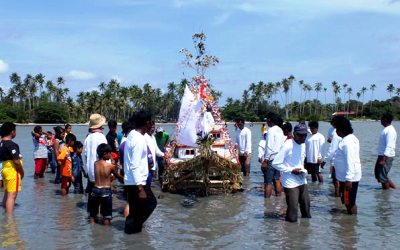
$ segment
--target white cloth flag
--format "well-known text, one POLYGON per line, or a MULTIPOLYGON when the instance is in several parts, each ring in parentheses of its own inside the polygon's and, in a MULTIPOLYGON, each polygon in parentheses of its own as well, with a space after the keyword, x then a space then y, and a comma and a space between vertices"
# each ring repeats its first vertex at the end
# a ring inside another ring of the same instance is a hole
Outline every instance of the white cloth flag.
POLYGON ((177 138, 177 143, 185 145, 195 147, 197 146, 196 142, 197 138, 196 125, 198 124, 199 116, 201 112, 202 103, 200 99, 195 96, 186 85, 182 99, 178 122, 179 130, 177 138))

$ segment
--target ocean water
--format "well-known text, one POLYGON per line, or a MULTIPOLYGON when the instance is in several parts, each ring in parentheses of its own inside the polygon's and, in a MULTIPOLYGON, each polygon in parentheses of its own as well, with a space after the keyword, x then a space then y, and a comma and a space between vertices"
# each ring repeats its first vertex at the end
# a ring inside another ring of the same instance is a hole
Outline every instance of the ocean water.
MULTIPOLYGON (((157 184, 153 183, 153 190, 158 200, 158 206, 147 222, 142 234, 130 235, 123 234, 124 219, 120 212, 125 202, 118 194, 113 197, 113 215, 112 226, 90 225, 87 220, 85 195, 73 194, 63 197, 59 193, 60 186, 52 183, 54 176, 48 172, 44 179, 33 180, 33 146, 30 134, 33 126, 18 126, 16 140, 24 157, 25 177, 22 182, 23 188, 17 198, 17 205, 13 216, 6 216, 0 208, 0 248, 21 249, 159 249, 184 249, 191 248, 214 249, 337 249, 370 249, 374 248, 396 249, 400 244, 399 232, 396 227, 400 224, 400 193, 398 189, 382 191, 373 174, 379 134, 382 128, 379 122, 352 122, 355 134, 360 139, 363 177, 360 183, 357 199, 359 214, 355 216, 349 216, 338 198, 332 197, 332 188, 327 167, 323 171, 325 180, 323 184, 313 183, 309 184, 312 219, 300 219, 298 223, 289 223, 284 221, 286 206, 284 196, 271 198, 267 200, 263 198, 262 185, 263 178, 256 158, 258 142, 261 138, 260 123, 250 127, 253 132, 253 156, 251 176, 244 179, 244 191, 240 193, 206 197, 191 197, 161 192, 157 184), (183 205, 187 199, 191 200, 189 207, 183 205)), ((390 175, 394 182, 399 184, 399 157, 396 157, 390 175)), ((87 131, 87 126, 73 126, 73 131, 79 140, 84 141, 87 131)), ((320 132, 326 136, 330 124, 320 123, 320 132)), ((165 124, 165 129, 172 134, 175 127, 165 124)), ((394 126, 400 132, 400 123, 395 121, 394 126)), ((44 126, 44 130, 50 130, 51 126, 44 126)), ((3 197, 3 190, 0 190, 0 196, 3 197)), ((232 132, 234 126, 228 125, 232 132)))

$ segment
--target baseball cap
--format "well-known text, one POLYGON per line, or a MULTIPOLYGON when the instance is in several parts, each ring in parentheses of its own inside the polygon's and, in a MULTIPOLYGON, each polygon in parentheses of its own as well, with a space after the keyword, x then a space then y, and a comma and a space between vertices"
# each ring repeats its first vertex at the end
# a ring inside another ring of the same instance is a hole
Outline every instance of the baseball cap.
POLYGON ((308 132, 306 124, 302 123, 297 124, 294 128, 294 133, 303 134, 307 134, 308 132))

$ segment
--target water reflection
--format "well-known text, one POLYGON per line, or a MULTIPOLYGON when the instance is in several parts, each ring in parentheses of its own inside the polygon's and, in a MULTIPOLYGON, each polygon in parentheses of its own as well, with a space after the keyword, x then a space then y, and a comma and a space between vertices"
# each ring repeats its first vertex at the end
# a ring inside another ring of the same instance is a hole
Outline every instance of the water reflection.
MULTIPOLYGON (((244 192, 232 195, 198 198, 191 207, 182 207, 182 200, 188 197, 161 192, 157 185, 153 190, 158 200, 158 207, 149 219, 141 235, 127 235, 123 234, 124 218, 118 212, 125 202, 116 196, 113 203, 114 213, 111 227, 88 224, 84 196, 71 194, 66 197, 57 196, 60 187, 49 182, 55 178, 49 174, 42 179, 33 180, 32 142, 30 136, 20 136, 16 138, 25 159, 28 174, 23 181, 23 190, 18 196, 14 217, 19 220, 13 224, 7 223, 0 208, 0 247, 5 249, 1 244, 8 244, 6 235, 14 235, 10 248, 18 249, 23 248, 40 249, 45 241, 47 249, 145 249, 176 249, 191 248, 258 249, 262 248, 273 249, 309 249, 384 248, 395 249, 400 243, 396 227, 400 222, 400 189, 383 192, 373 176, 373 168, 376 158, 376 146, 381 127, 380 123, 353 123, 356 136, 360 139, 363 176, 357 197, 359 212, 358 216, 349 216, 339 200, 332 197, 332 184, 327 180, 323 185, 309 184, 312 219, 299 219, 299 223, 288 223, 284 221, 286 204, 284 196, 264 200, 262 190, 263 180, 256 157, 253 158, 251 176, 245 179, 244 192), (33 237, 33 232, 41 232, 40 237, 33 237)), ((87 133, 87 126, 73 126, 74 132, 81 141, 87 133)), ((260 127, 255 124, 253 128, 253 151, 256 152, 260 127)), ((33 126, 23 126, 17 128, 20 135, 29 135, 33 126)), ((400 172, 395 170, 390 173, 395 181, 400 182, 400 172)), ((320 123, 320 132, 326 134, 329 124, 320 123)), ((400 157, 395 157, 394 166, 400 165, 400 157)), ((164 126, 170 133, 175 128, 164 126)), ((400 132, 400 123, 396 122, 395 126, 400 132)), ((324 174, 328 175, 326 168, 324 174)))
POLYGON ((20 237, 18 228, 19 226, 19 222, 15 219, 13 215, 9 215, 5 214, 1 222, 0 241, 0 247, 3 248, 8 248, 25 249, 26 247, 26 243, 20 237))

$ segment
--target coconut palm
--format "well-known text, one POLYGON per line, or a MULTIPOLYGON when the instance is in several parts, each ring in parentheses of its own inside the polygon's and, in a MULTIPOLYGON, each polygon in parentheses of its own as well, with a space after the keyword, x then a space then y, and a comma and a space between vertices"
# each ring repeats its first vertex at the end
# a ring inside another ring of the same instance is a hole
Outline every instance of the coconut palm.
MULTIPOLYGON (((318 82, 314 84, 314 90, 316 93, 316 99, 319 100, 319 94, 322 90, 322 86, 323 87, 321 82, 318 82)), ((317 112, 317 107, 316 105, 314 112, 315 110, 315 115, 317 112)))
POLYGON ((371 84, 370 86, 371 94, 370 107, 370 111, 372 109, 373 97, 374 92, 376 88, 376 85, 375 84, 371 84))
POLYGON ((391 98, 393 93, 395 90, 395 88, 393 84, 389 84, 387 87, 387 90, 389 94, 390 98, 391 98))
POLYGON ((356 94, 358 102, 357 101, 356 108, 356 117, 358 115, 358 111, 359 101, 361 96, 361 92, 357 92, 356 94))
POLYGON ((332 89, 334 94, 335 112, 337 111, 337 106, 338 94, 340 93, 341 87, 336 81, 333 81, 331 85, 332 85, 332 89))
POLYGON ((362 103, 361 112, 361 116, 363 116, 364 105, 364 101, 365 93, 367 90, 367 88, 363 86, 360 91, 360 92, 362 96, 362 103))
POLYGON ((352 93, 352 89, 353 88, 349 87, 346 89, 346 93, 348 96, 348 105, 347 112, 351 111, 350 110, 350 100, 352 93))
POLYGON ((285 95, 285 119, 288 120, 289 118, 289 113, 290 109, 289 102, 289 91, 294 80, 295 79, 293 75, 290 75, 289 77, 282 80, 281 85, 283 89, 283 91, 285 95))

